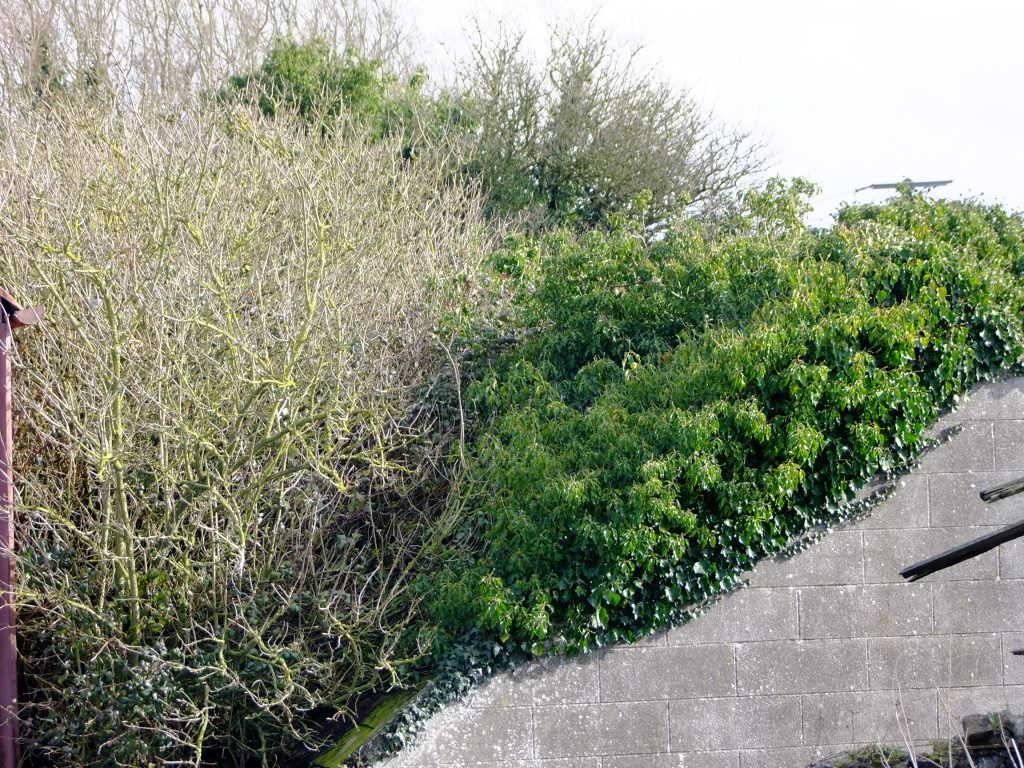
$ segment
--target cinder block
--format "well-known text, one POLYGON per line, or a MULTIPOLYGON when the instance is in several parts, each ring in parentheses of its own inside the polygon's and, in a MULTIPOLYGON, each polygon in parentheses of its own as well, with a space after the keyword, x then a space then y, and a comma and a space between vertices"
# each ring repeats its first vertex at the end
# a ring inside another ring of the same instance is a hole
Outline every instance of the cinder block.
POLYGON ((852 527, 859 530, 901 528, 925 528, 929 526, 928 503, 928 475, 918 470, 899 479, 893 495, 877 504, 866 518, 859 521, 852 527))
POLYGON ((769 587, 827 585, 861 583, 863 571, 863 545, 860 531, 848 529, 832 530, 806 550, 784 560, 767 559, 760 562, 749 575, 751 587, 769 587))
POLYGON ((1000 579, 1024 579, 1024 539, 1017 539, 1000 545, 997 549, 1000 579))
POLYGON ((524 665, 510 672, 501 673, 483 682, 468 700, 470 706, 479 708, 500 707, 527 707, 536 704, 562 704, 595 702, 599 700, 599 660, 596 653, 572 659, 551 658, 524 665))
POLYGON ((600 704, 537 707, 534 711, 536 720, 535 740, 538 758, 628 754, 654 754, 665 751, 668 740, 668 714, 665 702, 600 704))
POLYGON ((951 474, 934 474, 929 479, 929 502, 932 527, 959 526, 984 526, 1003 525, 1015 522, 1024 516, 1024 494, 1019 494, 993 503, 987 504, 980 499, 980 492, 1019 478, 1020 472, 978 472, 951 474))
POLYGON ((934 738, 936 733, 936 700, 934 691, 915 690, 901 692, 889 691, 813 694, 803 696, 803 738, 806 745, 867 744, 900 744, 904 733, 908 733, 911 740, 924 740, 934 738))
POLYGON ((932 627, 931 584, 903 584, 838 587, 811 587, 802 589, 800 599, 800 618, 801 634, 805 639, 836 638, 880 637, 930 634, 932 627))
POLYGON ((949 687, 969 687, 998 685, 1003 682, 1001 643, 999 634, 994 633, 954 635, 949 637, 950 669, 949 687))
POLYGON ((704 614, 681 626, 671 630, 666 638, 669 645, 686 645, 696 643, 725 643, 794 638, 798 637, 797 595, 795 589, 781 587, 768 589, 756 588, 746 588, 727 595, 712 605, 704 614))
POLYGON ((1024 581, 982 581, 978 582, 949 582, 935 585, 934 605, 936 633, 1010 632, 1021 628, 1021 607, 1024 603, 1024 581))
POLYGON ((1003 670, 1002 683, 1006 685, 1024 685, 1024 656, 1013 655, 1012 651, 1018 649, 1024 649, 1024 631, 1004 633, 1001 636, 1001 658, 1003 670))
POLYGON ((477 709, 456 704, 431 721, 429 733, 417 744, 411 757, 418 763, 445 765, 454 763, 485 762, 509 763, 516 760, 532 758, 532 714, 529 708, 507 708, 477 709))
POLYGON ((868 640, 870 688, 884 690, 937 689, 971 686, 985 686, 999 684, 1002 678, 999 635, 992 633, 928 637, 880 638, 868 640))
POLYGON ((683 761, 683 768, 740 768, 739 751, 716 751, 714 752, 694 752, 682 753, 683 761))
POLYGON ((919 636, 918 637, 874 638, 868 640, 868 664, 869 688, 873 690, 884 690, 930 688, 949 685, 949 651, 948 638, 941 637, 919 636))
MULTIPOLYGON (((1024 470, 1024 420, 1007 421, 995 422, 993 426, 994 430, 995 468, 998 471, 1015 470, 1024 470)), ((1024 419, 1024 410, 1020 417, 1024 419)))
MULTIPOLYGON (((876 583, 902 583, 901 570, 919 561, 996 530, 996 527, 949 527, 916 530, 870 531, 864 532, 865 582, 869 584, 876 583)), ((998 556, 995 551, 991 551, 939 572, 929 577, 929 582, 962 580, 995 579, 998 574, 998 556)))
POLYGON ((470 695, 466 701, 467 705, 474 708, 505 708, 518 706, 522 707, 530 706, 531 698, 527 687, 512 675, 508 673, 500 673, 482 682, 470 695))
POLYGON ((529 684, 530 702, 535 705, 581 703, 598 702, 600 694, 600 654, 589 654, 581 657, 570 659, 552 659, 529 665, 523 670, 523 677, 529 684))
POLYGON ((758 744, 765 748, 800 746, 800 696, 758 696, 752 697, 676 701, 670 703, 671 731, 671 747, 673 751, 731 750, 758 744))
POLYGON ((862 640, 830 639, 755 643, 737 645, 739 695, 786 694, 866 689, 868 683, 866 642, 862 640))
POLYGON ((990 420, 1017 419, 1024 418, 1024 378, 1016 377, 1010 379, 978 385, 955 415, 962 419, 990 420))
POLYGON ((733 646, 726 644, 665 647, 628 647, 611 649, 601 658, 601 700, 605 702, 626 701, 644 701, 732 695, 735 689, 735 658, 733 646))
MULTIPOLYGON (((626 755, 620 756, 606 756, 602 758, 602 768, 690 768, 682 754, 667 754, 626 755)), ((546 768, 546 762, 540 768, 546 768)))
MULTIPOLYGON (((495 708, 528 707, 532 705, 531 681, 517 670, 512 672, 502 672, 484 680, 470 695, 466 701, 467 705, 474 708, 495 708)), ((525 672, 527 668, 523 667, 521 671, 525 672)))
POLYGON ((941 444, 923 456, 919 470, 926 473, 953 473, 967 471, 994 471, 993 421, 966 421, 961 432, 950 440, 941 444))

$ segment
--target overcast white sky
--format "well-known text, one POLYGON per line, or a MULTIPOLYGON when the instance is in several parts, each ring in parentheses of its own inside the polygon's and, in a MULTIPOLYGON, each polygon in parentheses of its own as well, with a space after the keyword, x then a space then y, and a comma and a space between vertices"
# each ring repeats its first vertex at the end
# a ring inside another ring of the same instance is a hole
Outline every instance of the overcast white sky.
POLYGON ((486 23, 500 18, 519 22, 540 42, 550 21, 562 18, 584 19, 596 13, 598 21, 626 43, 644 43, 646 63, 656 64, 667 78, 687 89, 723 120, 749 130, 769 147, 773 174, 806 176, 824 188, 813 219, 824 224, 840 202, 880 199, 877 193, 853 194, 854 189, 878 181, 953 179, 955 184, 933 193, 951 196, 974 195, 1024 211, 1024 2, 1004 0, 932 0, 860 0, 840 3, 833 0, 718 0, 692 1, 624 0, 543 2, 539 0, 406 0, 424 43, 443 58, 465 46, 463 31, 474 14, 486 23))

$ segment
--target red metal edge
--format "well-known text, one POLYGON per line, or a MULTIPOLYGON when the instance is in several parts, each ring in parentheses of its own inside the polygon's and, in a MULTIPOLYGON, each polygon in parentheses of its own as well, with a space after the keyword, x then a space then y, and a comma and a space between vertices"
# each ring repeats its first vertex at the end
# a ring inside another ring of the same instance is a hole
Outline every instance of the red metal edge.
POLYGON ((41 322, 44 316, 45 312, 44 308, 40 307, 34 308, 27 308, 19 310, 10 315, 12 328, 16 329, 22 327, 35 325, 41 322))
POLYGON ((6 300, 0 310, 0 758, 3 768, 15 768, 19 760, 19 733, 17 694, 17 658, 12 554, 14 550, 14 534, 13 421, 11 384, 12 372, 10 348, 13 343, 13 318, 8 314, 6 300))

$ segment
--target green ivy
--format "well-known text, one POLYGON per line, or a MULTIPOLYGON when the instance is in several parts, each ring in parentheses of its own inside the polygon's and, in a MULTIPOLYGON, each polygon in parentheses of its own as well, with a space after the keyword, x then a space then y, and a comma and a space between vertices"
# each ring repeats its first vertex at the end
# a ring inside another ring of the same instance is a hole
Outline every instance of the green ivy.
POLYGON ((450 641, 477 627, 517 652, 577 651, 643 635, 676 619, 687 608, 732 586, 738 574, 818 524, 868 478, 917 456, 926 429, 975 382, 1019 365, 1024 355, 1024 225, 1019 217, 972 202, 934 202, 908 192, 887 205, 844 209, 830 230, 809 230, 800 222, 806 184, 775 182, 750 197, 747 211, 712 236, 695 226, 678 228, 653 245, 626 224, 610 233, 513 242, 494 264, 520 287, 516 315, 520 345, 495 354, 466 392, 476 435, 468 447, 466 476, 459 501, 467 511, 464 528, 452 535, 446 567, 420 584, 427 602, 450 641))

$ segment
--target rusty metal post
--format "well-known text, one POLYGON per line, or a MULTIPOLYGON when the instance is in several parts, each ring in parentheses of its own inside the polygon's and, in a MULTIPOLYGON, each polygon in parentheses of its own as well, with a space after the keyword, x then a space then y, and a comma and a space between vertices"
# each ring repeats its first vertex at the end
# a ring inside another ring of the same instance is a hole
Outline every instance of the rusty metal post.
POLYGON ((13 329, 38 324, 44 315, 41 308, 25 308, 18 304, 8 292, 0 287, 0 768, 16 768, 20 758, 19 727, 17 697, 17 657, 15 617, 13 555, 14 551, 14 519, 15 501, 13 467, 12 373, 13 329))
POLYGON ((13 514, 14 510, 13 437, 11 385, 12 320, 5 307, 0 306, 0 764, 5 768, 16 768, 19 757, 17 698, 17 662, 12 557, 14 546, 13 514))

